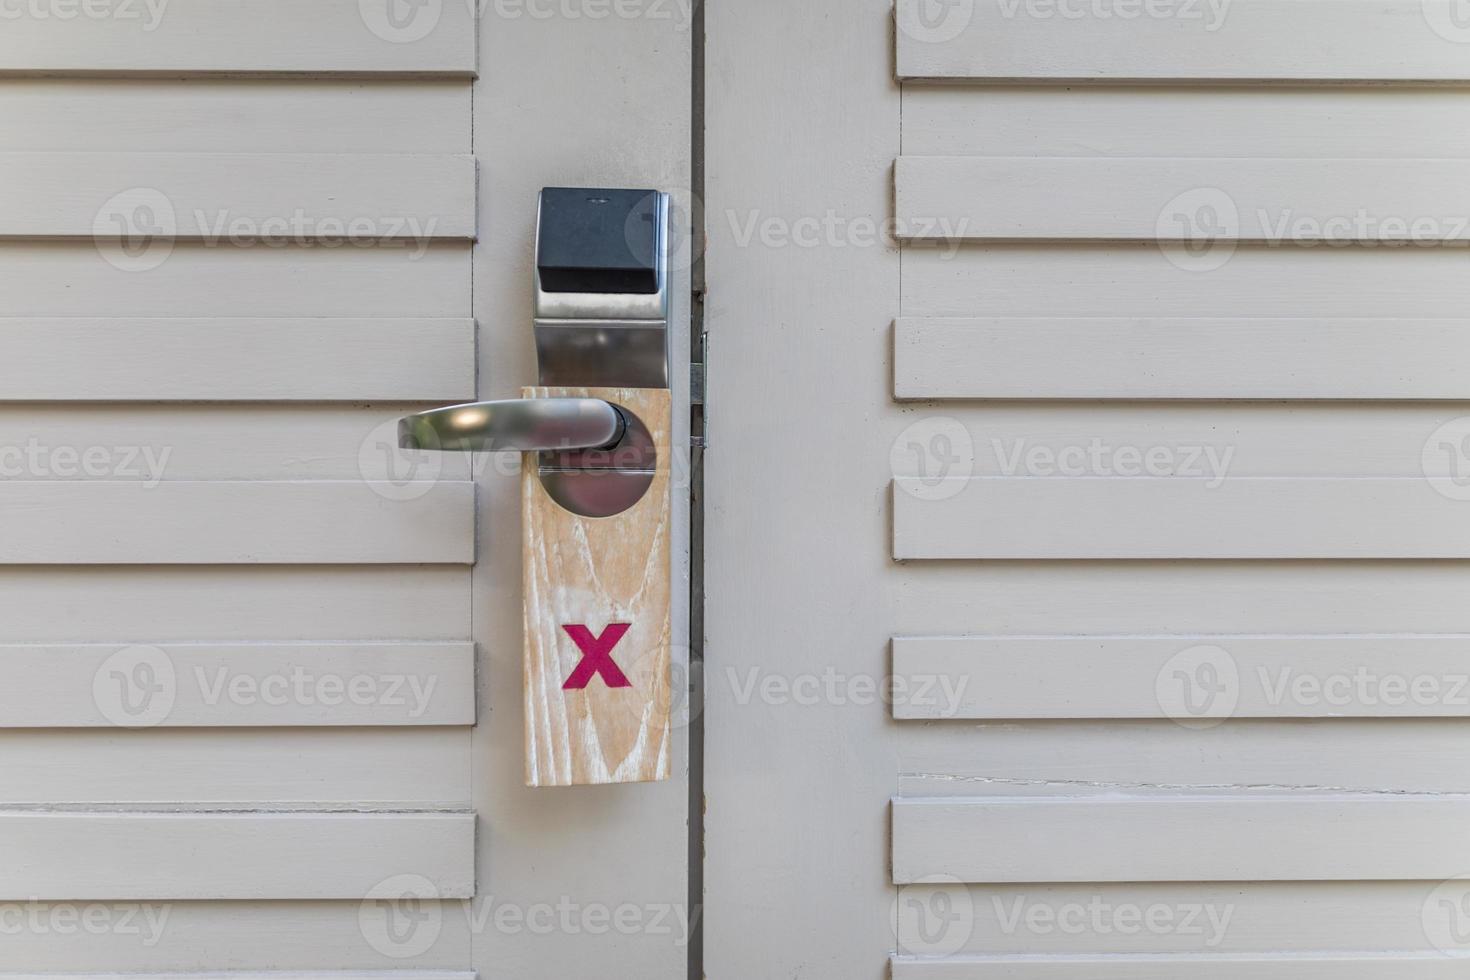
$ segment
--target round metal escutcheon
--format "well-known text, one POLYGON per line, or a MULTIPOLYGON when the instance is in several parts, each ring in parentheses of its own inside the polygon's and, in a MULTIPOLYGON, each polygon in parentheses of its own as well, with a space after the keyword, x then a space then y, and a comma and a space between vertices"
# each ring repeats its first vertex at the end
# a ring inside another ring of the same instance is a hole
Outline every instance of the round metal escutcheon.
POLYGON ((604 518, 624 513, 638 503, 647 492, 654 479, 657 463, 657 452, 652 435, 643 421, 624 406, 614 405, 626 423, 624 437, 611 448, 540 453, 539 478, 548 495, 564 509, 583 517, 604 518))

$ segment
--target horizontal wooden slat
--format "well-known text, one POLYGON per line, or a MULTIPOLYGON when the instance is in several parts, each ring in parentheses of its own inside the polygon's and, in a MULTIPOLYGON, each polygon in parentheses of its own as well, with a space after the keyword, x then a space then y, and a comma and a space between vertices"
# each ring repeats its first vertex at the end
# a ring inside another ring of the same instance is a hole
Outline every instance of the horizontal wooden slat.
POLYGON ((470 813, 396 813, 260 812, 216 813, 0 811, 0 900, 95 900, 360 899, 389 877, 409 873, 427 878, 442 898, 467 898, 474 894, 475 816, 470 813))
POLYGON ((1282 797, 1246 796, 1241 797, 898 799, 893 802, 893 880, 902 885, 941 875, 972 882, 1415 880, 1440 881, 1461 874, 1470 864, 1470 838, 1463 831, 1470 814, 1470 796, 1321 795, 1282 797))
POLYGON ((1181 685, 1209 682, 1219 705, 1211 705, 1211 717, 1270 718, 1313 717, 1470 717, 1470 636, 1385 635, 1379 636, 1237 636, 1030 636, 900 637, 893 640, 894 673, 910 696, 895 699, 894 713, 897 718, 1081 719, 1189 717, 1181 685))
POLYGON ((904 153, 919 156, 1289 158, 1470 158, 1470 105, 1460 87, 1252 86, 1179 87, 1152 85, 1067 86, 1037 85, 976 86, 954 84, 909 86, 903 96, 902 140, 904 153))
POLYGON ((957 249, 917 247, 903 249, 902 306, 904 316, 1126 317, 1288 317, 1463 318, 1470 307, 1470 276, 1463 275, 1470 253, 1461 247, 1237 247, 1225 263, 1205 274, 1177 263, 1158 244, 1142 243, 972 244, 957 249))
POLYGON ((1470 187, 1464 179, 1467 163, 1452 160, 1356 159, 1291 159, 920 157, 900 156, 895 167, 897 222, 903 237, 961 239, 1192 240, 1290 242, 1412 241, 1425 243, 1470 240, 1470 187))
POLYGON ((248 153, 252 152, 348 154, 367 153, 462 154, 471 153, 471 82, 460 79, 393 79, 263 78, 47 78, 7 78, 0 106, 0 130, 7 134, 5 150, 55 152, 248 153))
POLYGON ((278 564, 471 563, 474 559, 474 486, 466 482, 441 482, 423 489, 363 482, 164 482, 155 486, 134 482, 0 482, 0 564, 278 564))
POLYGON ((99 73, 146 72, 439 73, 469 76, 475 71, 475 5, 449 1, 413 6, 411 16, 396 29, 388 19, 388 12, 403 13, 386 2, 350 0, 238 0, 227 4, 198 0, 112 0, 106 3, 69 7, 38 5, 45 16, 16 16, 8 20, 0 42, 0 71, 99 73))
POLYGON ((475 393, 475 329, 473 320, 421 318, 116 318, 0 318, 0 401, 357 401, 472 400, 475 393))
POLYGON ((1470 398, 1470 320, 1215 318, 1131 319, 1101 318, 989 318, 899 319, 895 328, 895 396, 901 399, 1360 399, 1449 400, 1470 398))
POLYGON ((0 784, 0 806, 122 804, 143 808, 186 800, 202 805, 235 806, 243 800, 268 800, 275 806, 314 807, 334 806, 391 809, 469 808, 473 790, 470 765, 471 729, 460 727, 328 728, 204 728, 183 732, 167 728, 128 730, 122 738, 116 728, 68 729, 8 729, 0 732, 0 768, 7 776, 0 784))
MULTIPOLYGON (((381 970, 450 971, 455 980, 476 980, 459 974, 470 962, 474 925, 456 904, 441 905, 436 941, 419 956, 398 959, 387 957, 364 938, 364 922, 374 929, 395 911, 391 904, 365 912, 359 901, 245 901, 28 903, 8 907, 47 917, 55 910, 76 907, 84 918, 89 912, 111 928, 69 931, 22 929, 7 937, 4 970, 28 980, 72 980, 69 974, 124 980, 234 980, 229 974, 200 973, 202 968, 267 972, 272 980, 296 980, 297 975, 315 980, 325 968, 373 973, 381 970), (201 962, 201 950, 210 958, 201 962)), ((412 940, 429 932, 415 933, 409 925, 432 920, 435 905, 422 905, 426 918, 404 916, 398 936, 412 940)))
POLYGON ((936 7, 925 0, 898 0, 897 69, 900 78, 1131 80, 1330 80, 1441 81, 1470 79, 1462 42, 1470 38, 1470 29, 1460 24, 1454 0, 1228 0, 1177 0, 1150 4, 1100 0, 979 0, 936 7))
POLYGON ((1080 955, 930 959, 899 957, 892 961, 892 980, 1246 980, 1460 980, 1470 967, 1466 957, 1436 952, 1318 954, 1172 955, 1167 954, 1095 956, 1080 955))
POLYGON ((469 242, 436 243, 421 253, 394 243, 372 248, 255 248, 211 247, 199 242, 176 242, 164 261, 144 274, 126 271, 109 262, 92 241, 0 240, 0 316, 195 316, 266 317, 345 316, 468 317, 470 313, 469 269, 472 249, 469 242))
MULTIPOLYGON (((477 980, 476 973, 445 970, 311 970, 307 971, 193 971, 186 973, 150 972, 65 974, 66 980, 477 980)), ((44 980, 46 975, 0 972, 0 980, 44 980)))
POLYGON ((927 486, 921 479, 900 479, 894 485, 894 557, 900 559, 1142 559, 1146 558, 1205 559, 1470 558, 1470 507, 1437 492, 1428 480, 1409 478, 1227 478, 1221 481, 1187 478, 1021 478, 958 478, 927 486))
POLYGON ((376 154, 0 153, 0 237, 112 237, 154 234, 201 240, 213 244, 273 249, 303 242, 321 242, 321 247, 359 248, 350 241, 389 241, 404 249, 432 239, 469 239, 475 234, 475 162, 469 155, 376 154))
POLYGON ((466 643, 410 644, 235 644, 142 646, 0 646, 0 727, 23 728, 122 726, 217 727, 398 726, 473 725, 475 716, 473 644, 466 643))
MULTIPOLYGON (((134 972, 122 973, 65 974, 66 980, 476 980, 476 973, 445 970, 313 970, 309 971, 192 971, 188 973, 134 972)), ((0 972, 0 980, 44 980, 44 975, 0 972)))
POLYGON ((459 642, 468 639, 471 610, 470 568, 458 565, 272 566, 236 565, 198 566, 0 566, 0 617, 7 642, 27 644, 117 643, 121 642, 188 643, 203 639, 248 638, 254 641, 328 642, 352 639, 459 642))

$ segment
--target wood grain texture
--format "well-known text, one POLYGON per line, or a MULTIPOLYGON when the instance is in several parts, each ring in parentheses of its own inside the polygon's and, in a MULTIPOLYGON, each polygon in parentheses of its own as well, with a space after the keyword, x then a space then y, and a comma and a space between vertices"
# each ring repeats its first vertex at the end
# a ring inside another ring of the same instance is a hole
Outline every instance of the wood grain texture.
POLYGON ((1470 717, 1470 636, 1389 635, 1371 636, 1197 636, 1028 636, 898 637, 893 640, 894 675, 905 679, 908 691, 927 693, 894 700, 896 718, 1074 719, 1187 717, 1181 685, 1192 684, 1199 667, 1209 664, 1210 676, 1224 686, 1217 718, 1399 717, 1470 717))
POLYGON ((902 885, 945 874, 966 882, 1021 882, 1403 880, 1443 881, 1470 869, 1470 842, 1463 830, 1470 813, 1470 796, 1341 795, 1279 796, 1111 797, 900 799, 893 801, 893 881, 902 885))
POLYGON ((30 153, 0 153, 0 237, 111 237, 149 229, 158 234, 230 245, 237 240, 252 248, 282 248, 282 243, 313 242, 358 251, 360 246, 342 239, 391 242, 401 248, 434 239, 470 239, 475 235, 476 163, 471 155, 388 154, 186 153, 30 153))
POLYGON ((926 0, 898 0, 897 73, 903 79, 966 78, 981 80, 1168 80, 1445 81, 1470 79, 1470 63, 1464 56, 1465 27, 1460 24, 1455 0, 1385 0, 1370 4, 1355 0, 1183 0, 1147 5, 1016 0, 981 0, 942 7, 940 17, 926 0))
POLYGON ((452 401, 473 399, 475 390, 475 330, 473 320, 438 318, 0 318, 0 401, 452 401))
POLYGON ((230 3, 196 0, 116 2, 84 8, 102 11, 106 16, 19 16, 8 20, 0 38, 0 71, 81 74, 143 72, 437 73, 469 77, 475 72, 475 4, 444 1, 407 8, 411 16, 401 21, 406 8, 393 8, 384 0, 236 0, 230 3), (387 19, 390 9, 401 19, 397 28, 387 19))
POLYGON ((1138 319, 1080 318, 903 318, 895 324, 895 397, 905 399, 1256 399, 1456 400, 1470 397, 1470 320, 1217 318, 1138 319))
POLYGON ((900 237, 984 240, 1180 240, 1207 236, 1213 241, 1291 242, 1413 241, 1420 244, 1470 239, 1470 194, 1463 161, 1438 159, 1289 159, 924 157, 903 155, 895 164, 895 205, 900 237))
POLYGON ((671 729, 670 504, 671 408, 667 389, 528 388, 524 397, 592 397, 626 407, 647 425, 658 453, 654 477, 645 495, 627 512, 608 518, 585 518, 567 511, 549 497, 540 482, 534 457, 523 463, 526 780, 531 787, 654 781, 669 778, 671 729), (563 627, 581 623, 596 637, 617 622, 631 626, 610 654, 632 686, 613 689, 600 674, 581 690, 562 689, 584 657, 563 627))
POLYGON ((1470 510, 1423 478, 1275 478, 1229 477, 1220 479, 1089 477, 1071 478, 950 478, 937 485, 913 478, 894 481, 893 557, 900 559, 1351 559, 1470 558, 1470 510))
POLYGON ((1255 980, 1458 980, 1466 975, 1466 958, 1438 952, 1357 953, 1251 954, 1215 955, 1044 955, 1021 957, 977 957, 940 960, 897 956, 892 962, 892 980, 1238 980, 1247 976, 1255 980))
POLYGON ((0 646, 0 668, 6 680, 0 687, 0 728, 75 728, 130 724, 126 713, 120 710, 126 692, 133 704, 132 675, 138 663, 145 663, 159 695, 158 712, 140 715, 141 727, 468 726, 475 722, 473 645, 468 643, 409 644, 405 643, 237 644, 0 646))
POLYGON ((425 877, 443 898, 468 898, 474 895, 475 816, 471 813, 175 812, 0 811, 0 901, 303 899, 362 899, 386 879, 405 873, 425 877))
POLYGON ((434 563, 469 564, 474 561, 474 485, 466 482, 438 482, 421 487, 361 481, 254 482, 161 482, 27 481, 0 483, 0 564, 315 564, 434 563))

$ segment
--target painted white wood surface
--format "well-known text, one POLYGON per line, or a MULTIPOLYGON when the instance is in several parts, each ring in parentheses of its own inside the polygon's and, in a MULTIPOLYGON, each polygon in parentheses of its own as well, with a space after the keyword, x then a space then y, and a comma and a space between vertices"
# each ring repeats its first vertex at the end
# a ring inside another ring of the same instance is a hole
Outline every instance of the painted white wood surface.
POLYGON ((974 882, 1413 880, 1436 882, 1455 877, 1470 865, 1470 844, 1462 830, 1470 810, 1470 797, 1365 795, 1359 796, 1154 798, 1075 798, 898 799, 893 802, 893 880, 901 885, 939 874, 974 882))
POLYGON ((902 156, 895 163, 896 214, 903 237, 962 239, 1083 239, 1256 241, 1277 243, 1370 241, 1430 243, 1470 241, 1470 191, 1463 180, 1467 164, 1456 160, 1365 159, 1221 159, 938 157, 902 156))
MULTIPOLYGON (((481 24, 482 75, 475 102, 476 147, 487 183, 474 270, 475 315, 482 325, 480 396, 516 398, 534 381, 529 280, 538 190, 547 185, 663 188, 674 194, 673 218, 682 244, 672 264, 670 342, 673 365, 688 361, 692 219, 697 209, 691 172, 693 39, 699 35, 678 4, 624 7, 641 15, 598 18, 483 17, 481 24)), ((506 546, 520 524, 520 476, 493 468, 481 479, 480 560, 475 569, 474 626, 482 654, 482 722, 474 731, 477 766, 473 788, 476 809, 489 832, 480 863, 488 872, 483 892, 554 903, 564 893, 585 904, 661 906, 675 922, 684 911, 704 922, 703 909, 691 907, 687 700, 676 703, 670 780, 652 785, 530 791, 523 786, 522 671, 520 549, 506 546)), ((560 980, 595 972, 618 977, 685 978, 690 949, 679 941, 680 928, 658 929, 651 924, 634 935, 594 935, 583 929, 546 936, 488 928, 476 936, 473 963, 482 977, 560 980)), ((675 479, 669 532, 674 564, 672 600, 674 691, 683 694, 687 659, 688 481, 675 479)), ((671 373, 676 471, 688 461, 688 370, 671 373)))
MULTIPOLYGON (((69 980, 121 980, 125 977, 131 980, 476 980, 476 973, 429 970, 318 970, 311 971, 234 971, 175 973, 116 973, 68 974, 69 980)), ((38 980, 35 974, 0 973, 0 980, 38 980)))
POLYGON ((1176 264, 1169 253, 1154 243, 1101 244, 1070 243, 1017 245, 975 244, 954 249, 913 247, 903 249, 902 317, 969 316, 1300 317, 1462 318, 1470 301, 1470 279, 1462 274, 1467 253, 1459 247, 1362 248, 1240 246, 1218 267, 1204 274, 1176 264))
POLYGON ((41 15, 27 15, 28 8, 17 8, 0 42, 0 69, 10 72, 122 73, 155 72, 433 73, 471 76, 475 69, 475 5, 445 1, 412 8, 409 16, 376 0, 315 0, 307 5, 293 0, 246 0, 225 4, 199 0, 119 2, 84 8, 40 6, 41 15), (397 27, 389 18, 390 11, 401 20, 397 27))
POLYGON ((1177 980, 1235 980, 1245 977, 1273 980, 1447 980, 1465 976, 1466 957, 1434 953, 1287 954, 1130 956, 984 957, 941 960, 897 956, 892 963, 892 980, 1177 980))
POLYGON ((472 84, 462 79, 312 78, 165 78, 127 75, 104 78, 52 77, 7 77, 4 98, 0 103, 0 126, 8 135, 6 150, 51 152, 234 153, 306 153, 329 154, 388 153, 451 155, 471 153, 470 110, 472 84))
POLYGON ((470 563, 474 562, 474 484, 442 481, 425 488, 359 481, 239 482, 163 482, 153 486, 138 482, 27 481, 0 484, 0 561, 9 564, 256 564, 470 563))
POLYGON ((0 896, 9 901, 289 899, 363 899, 382 881, 405 872, 424 877, 443 898, 468 898, 474 894, 475 815, 468 813, 314 813, 262 812, 218 813, 0 811, 0 896))
POLYGON ((1470 77, 1463 44, 1470 29, 1462 25, 1454 0, 1385 0, 1373 4, 1350 0, 1179 0, 1150 4, 1055 2, 1048 0, 977 0, 936 8, 921 0, 898 0, 897 71, 900 78, 1043 79, 1110 80, 1196 80, 1453 81, 1470 77))
POLYGON ((189 481, 255 479, 466 480, 476 471, 518 466, 518 460, 447 454, 441 458, 397 451, 396 422, 413 405, 349 403, 192 402, 184 412, 177 402, 0 402, 0 475, 9 480, 106 478, 152 481, 163 478, 189 481), (62 447, 73 447, 80 457, 90 449, 95 457, 91 465, 56 465, 55 452, 62 447), (42 453, 37 463, 26 459, 32 446, 42 453), (280 437, 289 428, 290 439, 280 437))
MULTIPOLYGON (((310 971, 235 971, 176 973, 117 973, 69 974, 70 980, 121 980, 125 976, 134 980, 476 980, 475 973, 431 970, 318 970, 310 971)), ((33 974, 0 973, 0 980, 37 980, 33 974)))
POLYGON ((1203 86, 1117 85, 1095 86, 935 84, 904 87, 903 150, 908 155, 1121 158, 1148 157, 1348 159, 1433 159, 1470 157, 1470 108, 1458 87, 1336 86, 1203 86))
POLYGON ((185 731, 162 727, 123 729, 114 728, 6 730, 0 737, 0 763, 7 777, 0 789, 0 806, 134 806, 145 809, 187 801, 196 806, 241 808, 264 801, 278 808, 360 808, 368 810, 469 809, 471 797, 467 777, 471 765, 469 730, 461 727, 299 728, 202 728, 185 731))
POLYGON ((417 154, 155 153, 0 153, 0 234, 15 237, 113 237, 137 233, 138 228, 160 229, 160 234, 256 248, 281 247, 282 243, 320 242, 322 247, 357 248, 350 240, 403 243, 475 237, 475 163, 473 157, 417 154), (138 206, 148 206, 151 215, 140 224, 132 216, 138 206))
POLYGON ((935 483, 913 478, 894 481, 893 556, 898 559, 1437 559, 1470 557, 1470 511, 1422 478, 1238 478, 1212 479, 1139 477, 1021 478, 950 478, 935 483))
POLYGON ((204 566, 0 566, 0 613, 7 642, 28 644, 149 642, 188 643, 210 638, 290 643, 388 639, 449 642, 465 640, 471 600, 470 569, 463 565, 295 566, 225 565, 204 566))
POLYGON ((99 727, 117 725, 118 685, 129 686, 136 663, 148 662, 152 680, 167 697, 166 710, 146 717, 145 727, 463 726, 475 723, 473 646, 467 643, 403 644, 174 644, 137 647, 97 645, 0 646, 0 668, 6 679, 0 690, 0 728, 99 727), (104 698, 113 711, 104 710, 104 698))
POLYGON ((259 248, 211 247, 199 242, 176 242, 163 263, 144 272, 127 272, 109 263, 93 242, 0 240, 0 316, 182 316, 281 317, 348 316, 371 317, 470 317, 470 246, 463 242, 436 244, 422 251, 392 243, 373 248, 259 248))
POLYGON ((0 319, 0 401, 366 401, 469 401, 474 397, 474 322, 462 319, 358 318, 114 318, 0 319))
POLYGON ((899 313, 899 253, 886 247, 770 247, 741 237, 749 222, 822 222, 825 216, 879 220, 891 213, 891 165, 899 149, 900 91, 891 81, 892 0, 757 0, 751 4, 707 3, 706 190, 708 295, 705 310, 711 353, 709 405, 735 406, 734 415, 712 412, 703 501, 706 513, 705 836, 705 960, 718 980, 802 976, 879 980, 887 976, 893 898, 881 862, 889 842, 884 809, 897 784, 899 750, 894 725, 882 701, 761 695, 761 685, 819 681, 829 670, 858 684, 886 676, 898 584, 885 535, 889 446, 903 426, 891 404, 891 322, 899 313))
MULTIPOLYGON (((1376 956, 1432 959, 1453 962, 1447 952, 1426 947, 1426 925, 1445 941, 1458 899, 1470 891, 1470 881, 1459 879, 1452 882, 1253 882, 978 884, 920 883, 896 888, 902 910, 897 939, 898 957, 938 965, 935 918, 912 914, 943 896, 949 899, 948 912, 963 914, 943 947, 955 961, 1026 958, 1037 960, 1096 958, 1113 961, 1135 955, 1216 959, 1275 957, 1290 960, 1370 960, 1376 956)), ((1376 974, 1389 979, 1400 975, 1390 970, 1376 974)))
POLYGON ((1076 719, 1091 718, 1188 718, 1181 700, 1168 696, 1183 683, 1193 684, 1202 664, 1230 701, 1221 703, 1219 718, 1363 717, 1470 717, 1470 636, 1391 635, 1289 636, 1019 636, 897 637, 893 640, 894 676, 906 679, 909 696, 894 701, 896 718, 1076 719))
POLYGON ((1138 319, 1080 318, 902 318, 895 323, 895 397, 902 399, 1429 399, 1462 400, 1470 396, 1470 320, 1216 318, 1138 319))
POLYGON ((37 915, 46 922, 53 913, 64 921, 70 907, 95 916, 111 927, 96 931, 21 930, 7 938, 5 970, 30 980, 78 973, 118 980, 135 975, 146 980, 191 980, 202 975, 208 980, 223 980, 230 975, 201 969, 199 950, 208 950, 215 970, 273 974, 281 972, 313 978, 342 969, 371 975, 381 971, 446 971, 457 978, 466 971, 473 934, 463 902, 423 905, 424 922, 439 921, 438 939, 419 956, 395 960, 385 956, 364 939, 362 908, 359 901, 285 901, 17 903, 9 906, 24 915, 37 915))

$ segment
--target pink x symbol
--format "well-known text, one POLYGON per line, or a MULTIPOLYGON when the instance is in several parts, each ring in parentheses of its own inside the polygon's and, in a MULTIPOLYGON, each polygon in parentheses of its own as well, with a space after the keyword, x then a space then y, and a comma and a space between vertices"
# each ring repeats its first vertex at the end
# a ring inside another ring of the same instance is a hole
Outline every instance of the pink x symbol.
POLYGON ((626 676, 611 657, 611 651, 631 628, 631 624, 615 623, 608 625, 600 636, 594 637, 585 625, 566 625, 562 628, 568 633, 583 654, 583 658, 563 685, 563 690, 575 690, 586 689, 594 675, 601 675, 608 688, 625 688, 633 686, 626 676))

